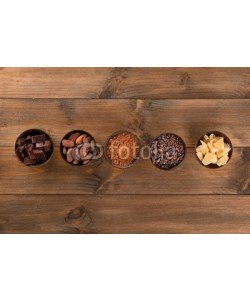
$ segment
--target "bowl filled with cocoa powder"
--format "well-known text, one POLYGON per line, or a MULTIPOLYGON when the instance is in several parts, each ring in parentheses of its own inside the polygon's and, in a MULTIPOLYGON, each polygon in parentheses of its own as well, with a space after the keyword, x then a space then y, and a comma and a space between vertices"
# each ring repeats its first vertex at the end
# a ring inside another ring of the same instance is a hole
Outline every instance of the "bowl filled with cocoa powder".
POLYGON ((139 159, 141 146, 140 142, 136 135, 128 131, 119 131, 112 134, 107 140, 105 146, 105 155, 111 164, 113 166, 117 168, 127 168, 133 165, 139 159))

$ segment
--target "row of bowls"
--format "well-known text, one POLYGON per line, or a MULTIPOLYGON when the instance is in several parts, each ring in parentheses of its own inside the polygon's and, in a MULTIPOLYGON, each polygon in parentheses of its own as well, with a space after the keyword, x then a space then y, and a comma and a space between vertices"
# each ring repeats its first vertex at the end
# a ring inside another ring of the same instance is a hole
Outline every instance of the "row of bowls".
MULTIPOLYGON (((31 165, 28 167, 39 167, 44 165, 48 163, 52 156, 54 149, 52 140, 48 133, 44 132, 43 130, 37 129, 29 129, 20 134, 16 140, 15 149, 17 149, 17 143, 18 139, 19 139, 26 136, 30 134, 45 134, 47 139, 49 139, 51 143, 52 147, 51 148, 51 152, 47 160, 46 161, 36 165, 31 165)), ((217 136, 223 137, 225 142, 230 145, 233 151, 232 141, 223 133, 218 131, 210 131, 206 133, 198 140, 198 141, 195 148, 200 145, 200 140, 202 140, 204 135, 206 134, 207 135, 214 134, 217 136)), ((62 139, 62 141, 67 138, 74 133, 86 134, 89 136, 95 141, 95 140, 92 136, 92 135, 85 131, 81 130, 75 130, 68 132, 62 139)), ((119 131, 114 133, 107 139, 104 150, 105 155, 106 154, 106 149, 108 141, 113 138, 116 134, 123 132, 127 132, 133 135, 137 138, 139 146, 140 145, 141 145, 139 140, 133 133, 126 131, 119 131)), ((199 158, 198 158, 196 154, 195 155, 196 157, 198 162, 203 166, 209 168, 215 169, 216 168, 220 168, 223 166, 218 166, 213 164, 207 165, 203 165, 199 158)), ((61 141, 60 146, 60 152, 62 157, 64 161, 68 163, 63 152, 63 146, 61 141)), ((15 152, 17 157, 19 161, 23 163, 23 159, 18 151, 16 150, 15 152)), ((182 139, 182 138, 175 134, 183 143, 185 150, 185 157, 186 155, 186 147, 185 143, 182 139)), ((106 155, 105 156, 114 167, 117 167, 112 162, 109 157, 106 155)), ((128 167, 134 164, 139 158, 139 155, 132 164, 128 166, 128 167)), ((232 151, 230 151, 229 156, 229 161, 232 155, 232 151)), ((72 165, 75 166, 83 166, 81 165, 72 165)), ((180 165, 180 164, 175 167, 173 168, 175 168, 180 165)), ((93 162, 91 160, 89 163, 93 162)))

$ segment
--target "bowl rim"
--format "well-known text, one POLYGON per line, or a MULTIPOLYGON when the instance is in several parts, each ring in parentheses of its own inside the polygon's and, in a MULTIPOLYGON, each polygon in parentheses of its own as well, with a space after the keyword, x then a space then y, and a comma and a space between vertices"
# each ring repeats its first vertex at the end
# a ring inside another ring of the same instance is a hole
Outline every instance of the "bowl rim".
MULTIPOLYGON (((90 159, 90 160, 87 164, 83 165, 84 164, 78 164, 76 165, 68 162, 66 157, 63 153, 63 148, 62 141, 68 137, 72 134, 75 133, 86 134, 91 137, 94 141, 96 144, 96 141, 93 136, 86 131, 85 131, 81 129, 75 129, 77 130, 72 130, 65 134, 61 140, 60 143, 60 152, 61 156, 65 162, 73 167, 84 167, 88 166, 92 163, 93 159, 94 158, 90 159)), ((94 153, 93 151, 94 156, 96 153, 96 148, 94 153)))
POLYGON ((211 169, 218 169, 223 167, 227 165, 228 165, 229 162, 232 156, 233 152, 233 145, 229 137, 225 134, 224 133, 217 130, 211 130, 201 136, 198 140, 195 146, 194 153, 195 151, 195 156, 198 162, 204 167, 211 169), (221 166, 219 166, 216 164, 212 164, 206 165, 202 164, 202 162, 198 157, 196 153, 196 149, 200 144, 201 146, 200 140, 203 140, 204 136, 207 135, 209 136, 211 134, 215 134, 213 135, 219 136, 224 138, 224 142, 225 142, 230 145, 231 149, 231 150, 228 156, 229 156, 229 158, 226 164, 221 166))
POLYGON ((136 134, 132 132, 127 129, 121 130, 123 129, 116 131, 111 134, 105 141, 104 148, 104 153, 105 157, 114 168, 122 169, 126 169, 131 167, 140 160, 140 152, 142 148, 142 145, 140 140, 136 134), (139 147, 139 152, 138 157, 134 159, 132 163, 125 167, 118 166, 114 164, 113 164, 111 160, 107 154, 107 148, 109 140, 116 136, 117 135, 122 133, 128 133, 134 136, 136 139, 138 143, 139 147))
POLYGON ((54 153, 54 144, 52 139, 50 135, 45 131, 44 130, 35 128, 36 129, 28 129, 22 132, 17 138, 15 142, 15 152, 16 156, 21 163, 25 166, 29 167, 30 168, 38 168, 43 166, 47 164, 51 159, 54 153), (28 165, 24 164, 23 160, 19 153, 17 151, 17 142, 19 138, 24 137, 24 136, 35 132, 35 133, 44 134, 49 138, 48 139, 50 140, 51 144, 51 153, 48 159, 45 161, 41 163, 34 165, 28 165))
POLYGON ((153 166, 154 166, 160 170, 164 171, 168 171, 175 170, 176 168, 181 166, 186 158, 187 154, 187 148, 186 144, 182 138, 177 134, 172 132, 165 132, 160 134, 150 142, 150 160, 153 166), (161 167, 154 164, 152 160, 151 151, 152 143, 161 136, 166 134, 170 134, 175 136, 179 138, 183 144, 184 146, 184 157, 182 161, 177 165, 168 169, 162 168, 161 167))

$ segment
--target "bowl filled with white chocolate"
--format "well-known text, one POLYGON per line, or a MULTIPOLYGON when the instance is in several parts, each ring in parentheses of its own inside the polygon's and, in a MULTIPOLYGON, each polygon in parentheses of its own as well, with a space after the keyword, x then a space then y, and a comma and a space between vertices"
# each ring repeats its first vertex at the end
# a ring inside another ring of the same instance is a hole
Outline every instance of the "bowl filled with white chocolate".
POLYGON ((195 147, 196 156, 201 165, 206 167, 216 169, 214 168, 219 168, 227 164, 231 158, 233 149, 232 144, 229 138, 224 134, 218 131, 210 131, 200 138, 195 147))

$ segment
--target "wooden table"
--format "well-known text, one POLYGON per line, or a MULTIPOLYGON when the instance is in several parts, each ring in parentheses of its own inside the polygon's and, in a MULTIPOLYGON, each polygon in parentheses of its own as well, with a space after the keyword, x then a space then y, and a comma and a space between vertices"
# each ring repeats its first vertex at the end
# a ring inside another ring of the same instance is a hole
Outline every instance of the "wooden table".
POLYGON ((250 233, 250 68, 0 68, 0 75, 0 232, 5 233, 250 233), (121 129, 129 129, 137 134, 145 145, 162 132, 174 132, 183 138, 188 147, 186 161, 174 171, 162 171, 153 166, 149 160, 141 160, 131 168, 123 170, 113 168, 105 159, 85 168, 75 168, 65 163, 60 156, 59 147, 61 139, 65 133, 75 129, 82 129, 92 134, 98 142, 104 144, 107 137, 114 132, 121 129), (14 149, 15 140, 20 133, 29 128, 37 128, 47 131, 55 142, 55 152, 51 161, 44 167, 32 169, 22 165, 15 156, 14 149), (204 168, 198 163, 194 154, 194 146, 198 138, 208 130, 217 130, 226 133, 233 143, 234 149, 231 161, 225 167, 215 170, 204 168))

